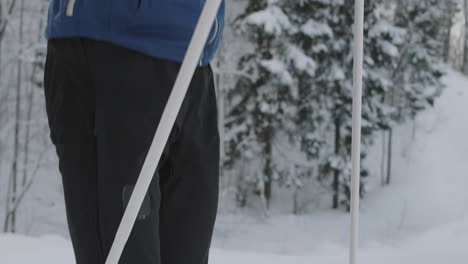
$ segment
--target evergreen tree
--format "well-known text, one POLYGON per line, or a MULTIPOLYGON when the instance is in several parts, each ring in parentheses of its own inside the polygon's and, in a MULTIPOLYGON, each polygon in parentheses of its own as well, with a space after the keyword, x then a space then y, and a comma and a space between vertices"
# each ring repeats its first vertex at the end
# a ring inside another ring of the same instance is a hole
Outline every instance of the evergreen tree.
POLYGON ((251 182, 256 184, 256 188, 264 200, 266 207, 271 196, 273 179, 279 172, 274 160, 274 146, 276 138, 280 135, 283 128, 289 126, 288 110, 289 102, 296 96, 291 88, 295 86, 293 77, 289 74, 286 64, 279 51, 285 48, 284 40, 294 28, 280 6, 280 1, 254 0, 250 1, 245 13, 239 18, 238 25, 243 33, 247 34, 254 44, 254 50, 241 58, 239 67, 250 76, 244 76, 239 79, 234 89, 231 90, 228 96, 233 105, 228 117, 227 128, 230 132, 227 137, 227 166, 235 166, 236 162, 243 159, 256 164, 257 168, 251 175, 251 182))
POLYGON ((407 29, 404 43, 399 47, 403 52, 398 64, 393 73, 394 85, 395 93, 392 95, 400 99, 394 100, 393 105, 398 108, 398 115, 395 116, 396 121, 403 122, 409 118, 413 119, 417 113, 433 105, 435 100, 441 94, 443 86, 440 79, 443 74, 441 63, 443 57, 440 52, 444 45, 443 40, 439 37, 445 29, 440 26, 439 22, 446 15, 441 12, 440 2, 436 0, 426 0, 422 1, 408 0, 401 0, 397 9, 395 18, 395 22, 397 26, 407 29))
MULTIPOLYGON (((235 103, 228 116, 228 164, 233 166, 240 160, 248 160, 257 164, 258 169, 254 174, 254 182, 267 201, 271 196, 271 182, 276 179, 280 185, 301 187, 304 179, 314 175, 332 193, 332 208, 344 207, 349 209, 351 165, 351 147, 353 47, 354 0, 304 0, 300 1, 272 0, 252 0, 237 24, 243 34, 247 34, 253 45, 253 50, 242 57, 239 67, 249 75, 241 77, 230 94, 230 101, 235 103), (279 142, 307 158, 307 164, 292 161, 285 166, 275 149, 279 142)), ((417 15, 397 9, 396 24, 381 12, 382 1, 375 0, 366 2, 365 17, 365 41, 362 140, 362 159, 366 158, 367 152, 377 132, 391 129, 395 124, 410 119, 433 102, 441 90, 440 80, 441 72, 437 65, 441 42, 436 17, 442 15, 434 8, 417 15), (415 21, 413 25, 403 21, 415 21)), ((403 10, 413 10, 412 6, 427 7, 438 2, 428 0, 424 3, 410 0, 402 0, 412 2, 403 10)), ((361 196, 365 193, 366 176, 370 173, 362 166, 361 196)))
MULTIPOLYGON (((354 7, 354 1, 331 1, 312 0, 304 1, 296 9, 304 11, 302 15, 306 20, 302 27, 302 35, 306 37, 302 43, 305 53, 319 63, 317 73, 314 77, 312 91, 316 96, 316 100, 310 100, 307 96, 303 105, 320 105, 321 111, 326 113, 326 127, 324 135, 329 135, 326 139, 326 146, 322 146, 322 152, 319 159, 320 169, 320 175, 318 179, 331 189, 333 194, 332 208, 337 208, 341 206, 349 207, 351 166, 351 134, 352 82, 353 64, 352 55, 354 7)), ((393 26, 378 11, 379 1, 370 1, 366 3, 365 18, 365 42, 363 112, 363 140, 362 157, 365 158, 368 147, 372 144, 376 131, 386 129, 392 124, 391 119, 392 108, 386 104, 383 99, 391 84, 389 71, 395 63, 399 54, 397 45, 402 42, 402 37, 403 30, 393 26)), ((361 174, 363 187, 368 173, 363 166, 361 174)), ((361 187, 362 195, 366 189, 361 187)), ((311 122, 306 119, 304 123, 311 122)))

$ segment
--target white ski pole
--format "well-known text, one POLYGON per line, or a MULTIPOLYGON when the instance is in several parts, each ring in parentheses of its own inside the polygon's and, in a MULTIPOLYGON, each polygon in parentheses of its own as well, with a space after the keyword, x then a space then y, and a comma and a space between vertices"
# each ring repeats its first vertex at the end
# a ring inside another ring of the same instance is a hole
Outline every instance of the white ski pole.
POLYGON ((364 0, 355 0, 354 47, 353 55, 354 59, 353 74, 353 101, 352 124, 352 168, 351 191, 351 223, 350 246, 350 264, 357 264, 358 259, 359 227, 359 213, 360 191, 360 158, 361 136, 361 123, 362 101, 363 66, 364 46, 364 0))
POLYGON ((222 0, 207 0, 202 11, 175 82, 173 89, 167 102, 153 140, 130 199, 118 229, 105 264, 117 264, 134 225, 136 218, 148 189, 173 126, 185 96, 201 55, 222 0))

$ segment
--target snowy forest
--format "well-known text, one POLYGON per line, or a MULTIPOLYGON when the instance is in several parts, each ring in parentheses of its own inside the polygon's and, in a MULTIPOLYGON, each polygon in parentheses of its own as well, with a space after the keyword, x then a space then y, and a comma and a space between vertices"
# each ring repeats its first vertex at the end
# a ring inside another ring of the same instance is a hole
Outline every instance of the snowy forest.
MULTIPOLYGON (((212 64, 217 91, 221 145, 220 200, 213 244, 213 263, 345 263, 350 199, 354 0, 230 0, 225 3, 227 14, 222 43, 212 64)), ((457 264, 468 263, 468 161, 468 0, 366 0, 365 4, 363 105, 362 112, 361 186, 364 263, 450 263, 457 264), (411 253, 399 251, 395 248, 415 249, 411 253)), ((60 176, 55 149, 51 142, 44 101, 43 80, 47 44, 44 36, 49 0, 0 0, 0 263, 28 263, 28 254, 18 248, 23 246, 35 252, 30 259, 44 259, 44 263, 72 263, 60 176)))

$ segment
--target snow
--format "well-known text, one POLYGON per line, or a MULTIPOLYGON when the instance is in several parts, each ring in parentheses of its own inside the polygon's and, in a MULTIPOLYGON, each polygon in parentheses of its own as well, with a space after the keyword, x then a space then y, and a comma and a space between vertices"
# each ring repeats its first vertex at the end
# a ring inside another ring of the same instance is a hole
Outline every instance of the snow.
POLYGON ((297 47, 293 45, 289 45, 288 48, 288 54, 291 59, 293 62, 295 67, 299 70, 305 72, 311 76, 314 76, 317 69, 317 63, 309 56, 305 54, 302 50, 297 47))
POLYGON ((401 44, 405 41, 405 37, 407 33, 407 31, 403 28, 398 27, 389 23, 389 22, 385 20, 381 20, 375 24, 369 31, 368 36, 371 38, 379 38, 379 36, 384 35, 389 35, 394 42, 398 44, 401 44))
POLYGON ((278 36, 285 32, 292 32, 294 31, 291 23, 287 15, 283 12, 281 8, 276 6, 272 5, 266 9, 250 14, 245 20, 247 24, 251 25, 255 25, 259 26, 263 28, 265 32, 278 36))
MULTIPOLYGON (((397 140, 393 184, 383 189, 376 184, 362 203, 360 264, 438 264, 442 263, 459 264, 468 263, 468 166, 466 159, 468 155, 468 79, 457 72, 449 71, 443 82, 448 86, 433 109, 429 109, 420 115, 414 124, 405 125, 395 131, 397 140), (413 125, 416 129, 413 138, 410 133, 413 125)), ((349 214, 338 211, 318 210, 312 213, 300 216, 284 215, 276 215, 266 218, 255 215, 235 214, 218 216, 210 259, 211 264, 256 264, 260 263, 281 264, 340 264, 347 263, 349 214)), ((70 242, 59 236, 47 236, 29 237, 18 235, 0 234, 0 264, 73 264, 73 255, 70 242)), ((369 163, 377 163, 378 155, 370 155, 369 163)))
POLYGON ((301 32, 310 37, 310 38, 314 38, 324 36, 331 38, 333 37, 333 30, 326 24, 318 22, 312 19, 309 20, 309 21, 304 24, 301 28, 301 32))
MULTIPOLYGON (((376 244, 360 253, 360 264, 385 264, 406 263, 411 264, 415 263, 434 264, 446 263, 455 264, 465 264, 468 259, 468 225, 465 221, 429 232, 416 239, 407 241, 398 247, 392 247, 376 244)), ((47 237, 33 238, 18 236, 2 235, 0 239, 0 262, 6 264, 73 264, 73 255, 70 244, 67 240, 57 237, 47 237)), ((312 250, 308 254, 296 255, 247 251, 229 250, 217 248, 211 248, 210 263, 217 264, 235 264, 239 263, 250 264, 266 263, 281 264, 308 264, 312 263, 331 264, 338 264, 347 263, 346 249, 335 244, 324 241, 320 246, 312 250)), ((282 241, 273 241, 285 245, 282 241)), ((308 237, 311 241, 314 237, 308 237)))
POLYGON ((400 55, 397 47, 390 42, 388 41, 380 40, 379 39, 378 44, 384 52, 388 55, 392 57, 397 57, 400 55))
POLYGON ((371 27, 369 30, 368 37, 377 39, 378 44, 381 48, 383 52, 392 57, 399 57, 399 49, 393 44, 402 44, 404 43, 407 32, 405 29, 393 25, 385 20, 381 20, 371 27), (381 39, 383 36, 388 36, 384 38, 386 39, 381 39), (390 38, 390 40, 387 39, 390 38))
POLYGON ((385 190, 379 190, 367 198, 365 204, 371 208, 375 207, 379 204, 385 207, 386 211, 378 212, 382 217, 393 218, 392 221, 397 222, 399 217, 404 217, 403 229, 424 229, 454 221, 468 213, 468 193, 465 188, 468 184, 468 141, 466 137, 468 133, 468 83, 467 78, 458 73, 449 71, 448 76, 444 78, 444 82, 447 86, 441 97, 436 102, 434 108, 428 110, 418 117, 415 123, 417 133, 414 137, 403 128, 396 131, 395 138, 400 138, 397 148, 401 154, 395 161, 394 172, 395 177, 391 187, 385 190), (386 197, 391 195, 393 199, 386 197))
POLYGON ((342 69, 339 65, 333 64, 330 71, 328 78, 330 80, 336 81, 340 80, 344 80, 346 78, 345 74, 342 69))
POLYGON ((279 60, 275 59, 270 59, 272 60, 264 60, 260 61, 260 65, 264 67, 266 69, 273 74, 278 76, 280 82, 287 85, 292 85, 294 82, 293 78, 290 73, 289 73, 285 64, 279 60))

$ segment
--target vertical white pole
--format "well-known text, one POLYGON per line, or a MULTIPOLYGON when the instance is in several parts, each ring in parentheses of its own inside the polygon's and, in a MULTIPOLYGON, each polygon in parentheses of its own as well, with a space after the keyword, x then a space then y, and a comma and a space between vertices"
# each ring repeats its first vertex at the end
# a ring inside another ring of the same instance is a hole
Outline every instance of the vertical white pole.
POLYGON ((358 259, 359 225, 359 213, 360 191, 360 157, 361 135, 361 123, 362 101, 362 90, 364 45, 363 41, 364 37, 364 0, 355 0, 354 47, 353 55, 354 59, 353 80, 353 102, 352 125, 352 163, 351 196, 351 223, 350 246, 350 264, 357 264, 358 259))
POLYGON ((184 59, 175 82, 173 89, 168 100, 157 129, 133 192, 118 229, 112 246, 105 264, 117 264, 133 227, 137 216, 158 164, 165 145, 167 141, 190 83, 201 55, 222 0, 207 0, 205 4, 193 35, 184 59))

